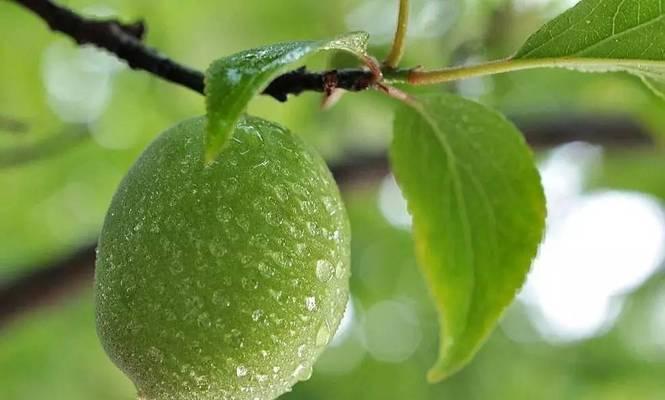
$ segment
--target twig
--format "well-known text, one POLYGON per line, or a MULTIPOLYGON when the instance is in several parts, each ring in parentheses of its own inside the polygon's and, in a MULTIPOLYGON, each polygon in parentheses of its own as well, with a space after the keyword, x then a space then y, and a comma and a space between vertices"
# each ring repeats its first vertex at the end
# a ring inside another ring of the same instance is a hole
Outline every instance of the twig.
POLYGON ((397 26, 390 53, 384 63, 386 67, 393 69, 397 68, 403 56, 406 45, 406 37, 408 28, 410 3, 409 0, 400 0, 399 4, 399 8, 397 26))
MULTIPOLYGON (((130 24, 125 24, 113 19, 95 20, 86 18, 51 0, 10 0, 28 9, 44 20, 53 31, 64 33, 80 45, 90 44, 110 52, 126 62, 132 69, 143 70, 166 80, 188 88, 202 94, 204 89, 204 73, 179 63, 161 54, 157 50, 147 46, 142 41, 146 31, 145 24, 141 21, 130 24)), ((361 91, 367 89, 372 78, 371 72, 360 69, 311 73, 302 68, 277 77, 262 93, 281 101, 286 101, 289 94, 297 95, 305 91, 324 92, 325 76, 333 73, 337 75, 338 87, 349 91, 361 91)))
POLYGON ((11 317, 18 315, 28 310, 35 309, 41 306, 55 302, 62 297, 81 287, 83 283, 91 285, 95 255, 95 245, 85 247, 74 254, 59 261, 42 268, 35 269, 23 276, 2 286, 0 290, 0 328, 11 320, 11 317))

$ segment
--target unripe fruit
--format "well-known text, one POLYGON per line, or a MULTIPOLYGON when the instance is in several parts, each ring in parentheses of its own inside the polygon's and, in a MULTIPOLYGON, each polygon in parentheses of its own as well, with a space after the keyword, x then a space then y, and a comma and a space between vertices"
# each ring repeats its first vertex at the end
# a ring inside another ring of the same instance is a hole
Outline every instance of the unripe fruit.
POLYGON ((349 269, 349 224, 335 184, 323 161, 286 129, 257 118, 245 117, 239 124, 233 138, 213 165, 203 167, 204 118, 185 121, 163 133, 141 156, 121 184, 108 211, 100 239, 96 269, 96 311, 98 333, 108 355, 135 383, 140 397, 148 400, 271 399, 289 390, 293 384, 310 376, 312 365, 337 328, 347 302, 349 269))

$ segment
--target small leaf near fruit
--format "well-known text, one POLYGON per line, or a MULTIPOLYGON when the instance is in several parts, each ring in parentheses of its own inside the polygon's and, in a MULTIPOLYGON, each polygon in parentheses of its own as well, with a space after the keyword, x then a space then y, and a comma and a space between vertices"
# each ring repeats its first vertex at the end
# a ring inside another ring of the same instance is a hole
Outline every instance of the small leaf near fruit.
POLYGON ((228 142, 233 133, 235 125, 251 99, 258 94, 269 82, 290 65, 313 53, 325 50, 334 50, 345 51, 365 60, 368 35, 363 32, 355 32, 330 40, 291 42, 272 45, 244 51, 218 60, 212 63, 206 73, 206 82, 207 130, 205 152, 206 161, 211 163, 228 142))

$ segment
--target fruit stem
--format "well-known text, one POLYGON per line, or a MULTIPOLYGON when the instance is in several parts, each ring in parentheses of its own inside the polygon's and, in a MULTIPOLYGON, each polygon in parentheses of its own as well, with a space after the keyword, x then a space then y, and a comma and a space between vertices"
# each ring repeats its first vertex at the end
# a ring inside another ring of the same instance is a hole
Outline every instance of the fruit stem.
POLYGON ((384 63, 385 66, 389 69, 396 69, 400 62, 404 53, 406 44, 406 36, 408 28, 409 16, 409 0, 400 0, 399 5, 399 11, 396 31, 395 34, 391 50, 384 63))

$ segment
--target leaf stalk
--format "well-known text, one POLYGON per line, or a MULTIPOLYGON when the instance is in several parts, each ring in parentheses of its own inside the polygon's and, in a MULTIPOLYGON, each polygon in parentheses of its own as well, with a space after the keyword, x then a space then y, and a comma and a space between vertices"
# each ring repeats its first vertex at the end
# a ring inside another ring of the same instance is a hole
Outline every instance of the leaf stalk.
POLYGON ((400 0, 397 26, 391 50, 384 63, 385 66, 390 69, 396 69, 398 66, 404 54, 406 45, 406 37, 408 29, 409 15, 410 5, 408 0, 400 0))

